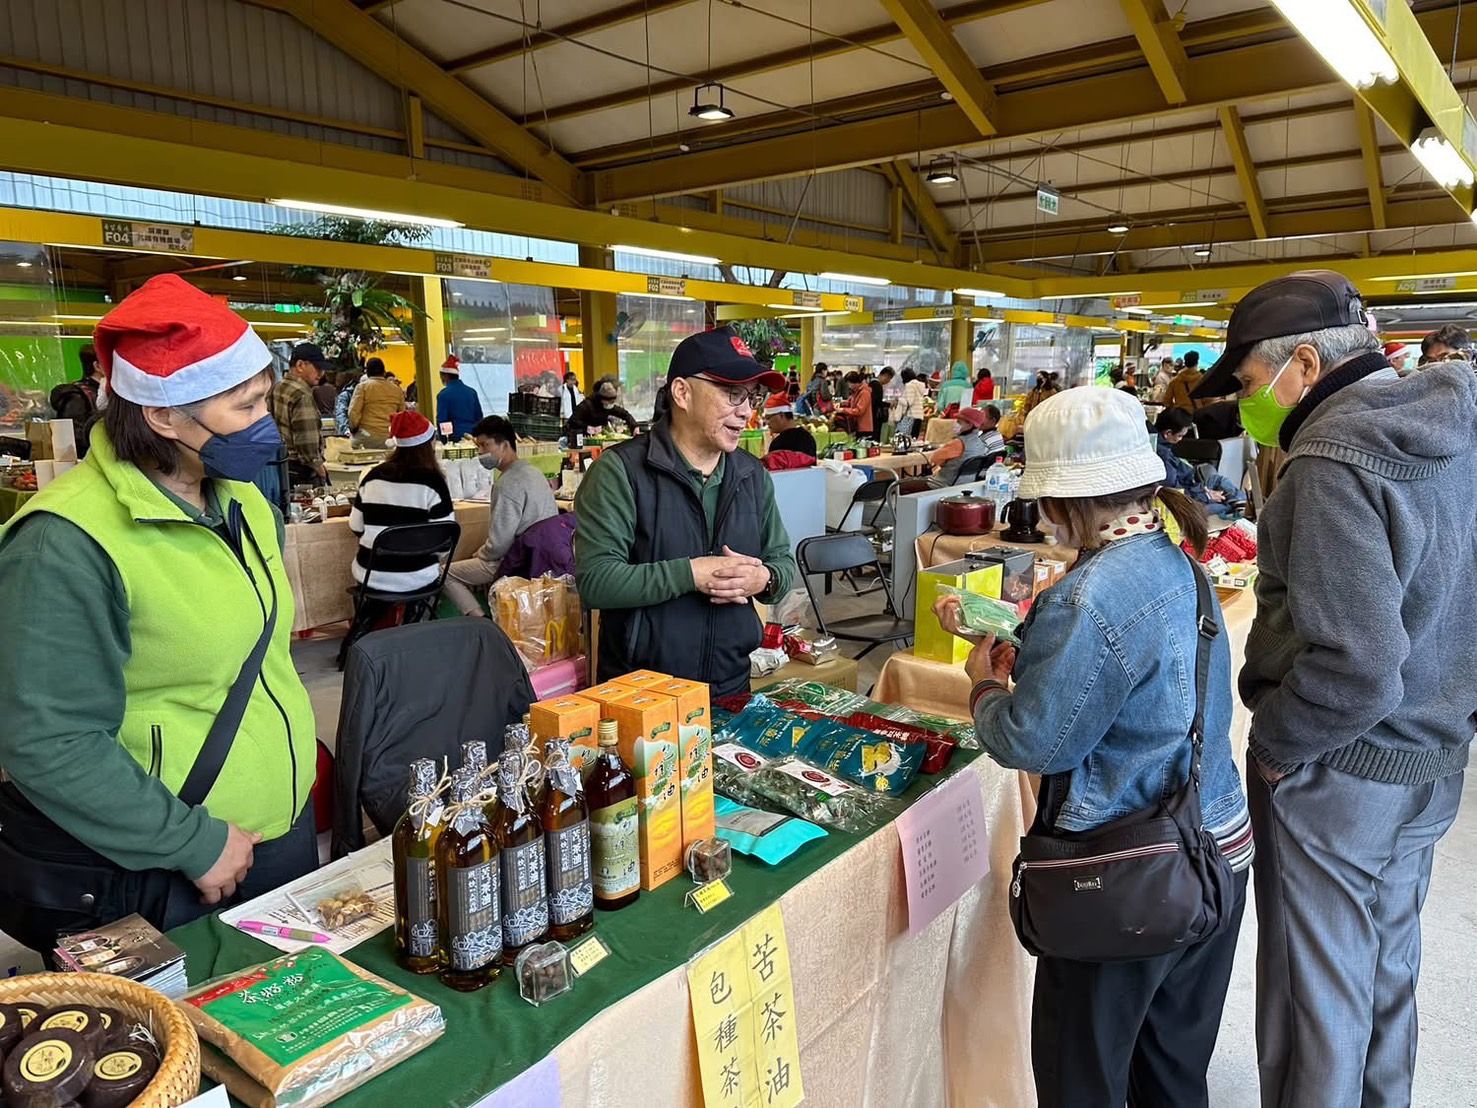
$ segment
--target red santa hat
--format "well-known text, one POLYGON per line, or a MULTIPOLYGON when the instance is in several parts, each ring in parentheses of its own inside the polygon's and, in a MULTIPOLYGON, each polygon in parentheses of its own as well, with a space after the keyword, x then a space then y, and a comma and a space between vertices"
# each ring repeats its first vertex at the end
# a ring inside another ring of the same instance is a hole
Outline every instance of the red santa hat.
POLYGON ((440 372, 458 377, 460 373, 459 364, 459 359, 453 354, 449 354, 440 368, 440 372))
POLYGON ((426 443, 433 437, 434 429, 426 417, 417 411, 406 410, 393 415, 389 423, 390 436, 386 440, 387 445, 393 447, 412 447, 426 443))
POLYGON ((266 369, 273 361, 269 349, 245 321, 220 302, 171 273, 152 277, 99 320, 92 339, 111 392, 143 406, 169 407, 192 403, 223 393, 266 369))
POLYGON ((776 392, 771 394, 766 402, 764 413, 766 417, 793 413, 793 406, 787 392, 776 392))

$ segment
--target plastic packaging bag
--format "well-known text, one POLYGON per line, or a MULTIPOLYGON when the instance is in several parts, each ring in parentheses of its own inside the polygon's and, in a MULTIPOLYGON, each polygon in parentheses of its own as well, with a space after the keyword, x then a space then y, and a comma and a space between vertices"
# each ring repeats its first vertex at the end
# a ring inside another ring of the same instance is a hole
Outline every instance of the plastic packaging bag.
POLYGON ((808 842, 825 837, 827 833, 823 828, 797 817, 778 814, 743 805, 720 795, 714 799, 718 837, 730 843, 733 849, 772 865, 783 862, 808 842))
POLYGON ((939 594, 959 597, 961 604, 960 615, 962 624, 965 630, 981 636, 992 635, 1001 641, 1016 645, 1020 643, 1017 632, 1021 621, 1015 604, 988 597, 952 586, 940 584, 936 587, 939 594))
POLYGON ((503 577, 492 586, 490 602, 497 622, 530 667, 537 667, 578 655, 581 651, 582 618, 579 599, 571 578, 545 575, 535 580, 519 577, 503 577))
POLYGON ((874 830, 899 814, 902 806, 897 801, 847 782, 802 759, 793 757, 769 759, 736 743, 716 743, 714 750, 714 776, 716 791, 734 800, 753 806, 777 808, 826 827, 860 834, 874 830))

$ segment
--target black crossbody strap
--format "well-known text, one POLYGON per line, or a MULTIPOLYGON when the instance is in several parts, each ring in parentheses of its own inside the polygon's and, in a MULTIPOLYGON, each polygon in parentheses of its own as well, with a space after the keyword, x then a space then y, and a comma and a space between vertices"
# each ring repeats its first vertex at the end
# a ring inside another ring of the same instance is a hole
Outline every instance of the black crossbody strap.
POLYGON ((1191 554, 1185 553, 1195 582, 1197 602, 1197 638, 1195 672, 1195 709, 1189 736, 1192 744, 1191 782, 1198 788, 1201 777, 1201 756, 1203 745, 1205 699, 1209 681, 1211 646, 1221 629, 1212 614, 1213 609, 1208 578, 1191 554))
MULTIPOLYGON (((264 658, 274 632, 278 606, 276 588, 268 570, 268 582, 271 589, 271 604, 258 640, 240 668, 207 734, 194 763, 178 793, 180 799, 191 807, 202 805, 219 777, 233 744, 263 666, 264 658)), ((239 504, 233 501, 231 505, 232 529, 240 528, 261 557, 260 549, 240 515, 239 504)), ((244 549, 239 554, 245 567, 244 549)))

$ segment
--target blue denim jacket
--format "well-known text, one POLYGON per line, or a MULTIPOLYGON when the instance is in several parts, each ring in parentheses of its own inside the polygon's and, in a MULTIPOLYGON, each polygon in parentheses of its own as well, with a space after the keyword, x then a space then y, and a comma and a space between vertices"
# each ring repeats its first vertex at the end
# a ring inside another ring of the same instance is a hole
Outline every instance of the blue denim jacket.
MULTIPOLYGON (((1142 809, 1171 795, 1186 780, 1191 756, 1188 734, 1195 703, 1196 592, 1188 559, 1161 531, 1120 539, 1082 558, 1063 580, 1039 596, 1023 626, 1011 693, 986 692, 975 708, 976 731, 985 750, 1003 765, 1042 774, 1071 773, 1070 787, 1054 824, 1065 831, 1084 831, 1142 809)), ((1215 832, 1244 818, 1245 800, 1228 739, 1232 715, 1230 649, 1224 629, 1212 643, 1209 687, 1206 696, 1201 802, 1204 827, 1215 832)), ((1212 590, 1215 620, 1224 622, 1212 590)))

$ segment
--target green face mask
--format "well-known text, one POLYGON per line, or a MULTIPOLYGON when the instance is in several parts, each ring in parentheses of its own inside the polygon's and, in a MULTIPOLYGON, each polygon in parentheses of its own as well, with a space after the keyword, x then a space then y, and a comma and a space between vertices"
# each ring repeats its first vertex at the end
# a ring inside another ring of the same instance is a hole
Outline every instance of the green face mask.
POLYGON ((1279 446, 1279 434, 1283 424, 1296 405, 1283 405, 1274 394, 1274 386, 1292 360, 1291 355, 1268 383, 1249 396, 1238 399, 1238 407, 1243 429, 1260 445, 1274 447, 1279 446))

